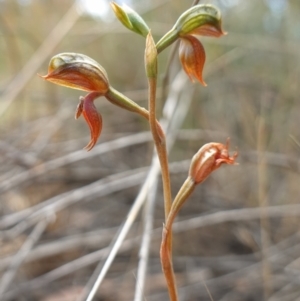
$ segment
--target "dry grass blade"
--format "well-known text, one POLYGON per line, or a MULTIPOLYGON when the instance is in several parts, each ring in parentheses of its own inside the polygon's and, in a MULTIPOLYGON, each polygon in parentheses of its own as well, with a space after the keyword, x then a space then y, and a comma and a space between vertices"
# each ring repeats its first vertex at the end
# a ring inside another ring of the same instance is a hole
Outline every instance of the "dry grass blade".
POLYGON ((45 60, 47 60, 55 48, 61 41, 73 26, 80 16, 81 14, 77 7, 77 3, 74 3, 64 16, 43 42, 37 51, 33 55, 23 68, 6 88, 6 89, 2 98, 2 104, 0 112, 0 116, 2 116, 10 105, 15 99, 19 94, 32 77, 37 73, 38 69, 45 60))
POLYGON ((35 243, 39 240, 45 229, 49 221, 49 219, 48 219, 40 221, 35 227, 24 243, 21 248, 13 257, 8 267, 8 269, 4 274, 1 280, 0 285, 0 295, 2 296, 7 289, 8 289, 14 278, 16 274, 18 269, 24 261, 33 247, 35 243))
POLYGON ((154 210, 155 204, 157 197, 157 183, 158 179, 156 179, 156 183, 153 184, 152 188, 149 192, 148 197, 145 204, 144 217, 144 227, 142 239, 139 254, 139 261, 136 279, 136 284, 135 288, 134 301, 142 301, 144 296, 144 290, 147 271, 147 268, 149 256, 149 252, 153 227, 154 215, 154 210))
POLYGON ((91 184, 60 195, 55 196, 36 206, 31 208, 31 212, 29 215, 27 209, 25 212, 27 217, 22 219, 17 225, 10 229, 0 232, 2 236, 12 238, 17 236, 33 224, 42 219, 49 214, 52 214, 78 202, 83 200, 84 198, 96 195, 99 197, 125 188, 137 185, 142 181, 145 175, 145 171, 141 170, 129 171, 102 179, 91 184))

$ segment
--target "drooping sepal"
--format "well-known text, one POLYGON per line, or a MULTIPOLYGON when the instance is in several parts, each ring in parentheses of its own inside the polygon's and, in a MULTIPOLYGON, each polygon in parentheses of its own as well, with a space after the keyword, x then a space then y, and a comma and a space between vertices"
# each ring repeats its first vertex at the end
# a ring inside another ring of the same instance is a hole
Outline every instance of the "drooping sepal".
POLYGON ((196 79, 204 86, 207 86, 203 79, 203 74, 202 76, 205 61, 206 57, 204 48, 199 40, 193 36, 189 35, 181 39, 179 49, 179 55, 182 66, 184 70, 189 77, 192 82, 196 79))
POLYGON ((121 6, 114 2, 110 2, 111 6, 116 16, 123 25, 127 28, 143 36, 144 37, 146 37, 150 30, 148 26, 141 16, 135 11, 126 5, 124 3, 121 8, 121 6))

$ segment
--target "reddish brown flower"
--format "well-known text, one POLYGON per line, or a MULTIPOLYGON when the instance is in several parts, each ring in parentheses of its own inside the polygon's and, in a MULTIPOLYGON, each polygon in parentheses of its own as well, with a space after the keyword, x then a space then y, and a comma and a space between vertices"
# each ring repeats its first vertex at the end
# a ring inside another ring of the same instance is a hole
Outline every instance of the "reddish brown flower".
POLYGON ((220 143, 208 143, 201 147, 197 153, 194 156, 191 163, 189 173, 190 178, 194 181, 195 184, 198 184, 202 182, 215 170, 220 167, 223 163, 230 164, 237 164, 235 161, 239 153, 235 152, 231 157, 228 152, 229 144, 229 139, 227 139, 227 143, 225 145, 220 143))
POLYGON ((109 84, 107 75, 105 70, 95 61, 86 55, 74 53, 62 53, 53 57, 50 61, 48 69, 48 74, 42 77, 44 79, 59 85, 71 88, 90 92, 94 91, 101 92, 103 96, 109 88, 109 84))
POLYGON ((62 53, 53 57, 50 61, 48 69, 48 74, 42 77, 44 79, 59 85, 75 89, 91 92, 84 97, 80 97, 80 102, 77 107, 75 115, 76 120, 82 113, 90 129, 91 137, 89 144, 85 147, 88 151, 92 149, 96 143, 100 135, 102 128, 102 117, 97 111, 93 101, 98 97, 103 96, 109 91, 109 81, 105 70, 95 61, 89 57, 82 54, 72 53, 62 53))
POLYGON ((202 75, 206 56, 204 48, 199 40, 194 36, 199 36, 220 37, 226 34, 222 29, 221 22, 221 16, 217 9, 209 5, 200 5, 196 7, 191 8, 184 16, 181 21, 182 27, 179 33, 179 37, 181 38, 179 50, 179 55, 182 66, 184 70, 191 80, 197 79, 203 86, 207 86, 202 75), (199 14, 203 9, 204 14, 199 14), (197 21, 199 25, 196 27, 197 21))

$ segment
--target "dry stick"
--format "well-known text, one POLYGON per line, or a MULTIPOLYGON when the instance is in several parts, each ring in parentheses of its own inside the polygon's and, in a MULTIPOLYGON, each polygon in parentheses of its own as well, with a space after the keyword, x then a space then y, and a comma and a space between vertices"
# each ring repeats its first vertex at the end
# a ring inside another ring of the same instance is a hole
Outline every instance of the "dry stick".
MULTIPOLYGON (((18 294, 26 291, 40 288, 40 287, 76 271, 87 266, 95 263, 107 255, 110 249, 111 248, 107 247, 84 256, 78 259, 72 261, 37 278, 22 284, 14 290, 8 292, 3 298, 5 300, 14 298, 18 294)), ((255 208, 247 208, 224 211, 193 218, 186 221, 175 222, 173 228, 174 232, 177 233, 214 225, 232 221, 242 221, 260 219, 260 207, 255 208)), ((267 208, 268 217, 296 216, 300 216, 300 205, 288 205, 286 206, 275 206, 267 208)), ((273 256, 277 254, 282 257, 283 247, 287 248, 287 240, 285 240, 280 242, 277 246, 272 246, 269 253, 273 256)), ((137 237, 136 238, 128 239, 123 243, 120 249, 122 251, 127 251, 141 238, 137 237)), ((29 256, 30 261, 34 260, 35 252, 41 253, 37 250, 33 250, 29 256)), ((161 234, 162 228, 157 228, 154 233, 158 238, 161 234)), ((262 265, 258 263, 249 267, 258 266, 262 265)), ((207 283, 211 283, 214 279, 207 281, 207 283)), ((228 274, 241 273, 239 271, 228 274)), ((227 275, 219 277, 223 278, 227 275)))
MULTIPOLYGON (((246 278, 250 278, 251 276, 261 284, 261 278, 258 277, 262 274, 258 271, 256 272, 257 269, 261 269, 262 262, 251 264, 239 270, 231 272, 227 274, 214 278, 206 280, 206 283, 211 286, 221 287, 221 285, 225 285, 226 287, 230 287, 230 281, 233 282, 232 286, 236 286, 236 280, 246 277, 246 278), (253 276, 253 272, 255 272, 254 278, 253 276)), ((282 260, 284 254, 287 260, 290 260, 291 256, 290 255, 292 251, 295 254, 299 254, 300 244, 294 245, 294 234, 292 236, 280 242, 275 246, 270 247, 269 252, 270 256, 270 260, 275 263, 279 260, 281 261, 280 268, 282 265, 282 260)), ((199 292, 199 280, 195 283, 187 286, 180 289, 183 291, 191 292, 194 287, 199 292)), ((166 294, 157 294, 159 298, 154 299, 156 300, 163 300, 166 298, 166 294)), ((256 208, 257 210, 257 219, 261 218, 260 217, 260 208, 256 208)), ((148 298, 148 300, 152 300, 155 298, 148 298)), ((296 234, 299 235, 299 233, 296 234)))
POLYGON ((3 294, 7 289, 13 280, 16 274, 18 269, 24 261, 32 249, 34 245, 39 239, 44 231, 49 221, 50 220, 41 220, 35 227, 19 251, 14 255, 6 272, 3 276, 0 283, 0 296, 4 295, 3 294))
MULTIPOLYGON (((101 259, 105 258, 102 256, 96 267, 93 272, 92 276, 89 279, 89 280, 83 289, 80 295, 80 296, 75 300, 80 301, 86 300, 94 284, 97 280, 99 274, 100 274, 103 267, 103 263, 101 259)), ((101 252, 105 251, 106 256, 109 256, 115 243, 118 238, 119 234, 119 232, 122 228, 123 227, 118 227, 113 238, 110 242, 109 246, 100 250, 96 251, 97 252, 101 252)), ((138 240, 138 237, 133 238, 135 239, 130 239, 126 240, 120 248, 121 251, 128 242, 128 241, 132 241, 132 243, 133 243, 138 240)), ((87 256, 91 255, 92 254, 88 254, 87 256)))
POLYGON ((103 196, 118 190, 138 185, 143 181, 146 173, 145 168, 141 168, 134 171, 128 171, 102 179, 80 188, 56 196, 49 199, 45 202, 47 204, 39 204, 35 206, 35 209, 29 217, 23 220, 19 224, 8 230, 0 232, 0 236, 11 238, 15 237, 24 231, 33 224, 34 224, 46 215, 50 213, 54 213, 61 210, 82 200, 88 196, 90 197, 95 195, 99 196, 103 196), (40 210, 36 210, 37 207, 40 210))
POLYGON ((36 138, 34 140, 31 144, 31 147, 35 152, 36 157, 40 153, 49 145, 49 141, 55 132, 56 132, 61 128, 63 124, 63 120, 70 116, 70 107, 65 105, 65 103, 62 103, 60 107, 58 109, 55 115, 50 118, 48 122, 41 127, 39 126, 40 131, 36 138))
POLYGON ((169 85, 169 81, 171 66, 172 65, 178 50, 179 45, 179 41, 176 41, 174 45, 172 45, 171 53, 170 54, 168 58, 166 69, 166 70, 162 78, 162 82, 161 97, 162 100, 166 99, 167 95, 166 90, 167 92, 167 86, 169 85))
POLYGON ((145 205, 144 220, 144 230, 140 249, 139 254, 139 263, 137 273, 135 290, 134 301, 142 301, 144 294, 145 281, 146 279, 148 261, 151 238, 153 228, 154 212, 155 205, 157 197, 157 186, 158 182, 157 177, 155 182, 154 182, 152 187, 148 194, 148 197, 145 205))
POLYGON ((23 68, 11 82, 7 87, 2 98, 0 112, 0 117, 1 117, 32 77, 37 73, 38 69, 43 62, 50 56, 52 52, 73 26, 80 16, 82 12, 78 8, 77 2, 71 6, 71 7, 62 18, 44 41, 23 68))
MULTIPOLYGON (((85 233, 74 235, 66 236, 68 237, 59 238, 51 242, 40 244, 31 251, 25 259, 26 263, 39 260, 45 258, 60 254, 71 250, 83 248, 85 247, 96 248, 100 245, 108 244, 111 240, 118 229, 118 227, 113 227, 115 228, 110 228, 101 230, 97 230, 85 233)), ((13 260, 13 256, 8 256, 0 259, 0 271, 7 267, 11 262, 13 260)))
MULTIPOLYGON (((34 213, 39 216, 39 219, 43 219, 49 212, 55 212, 64 209, 69 206, 82 199, 97 193, 101 193, 101 195, 112 192, 109 187, 117 187, 122 190, 122 186, 119 186, 118 183, 123 183, 124 179, 129 180, 128 185, 136 185, 135 181, 137 178, 142 179, 144 175, 140 174, 130 179, 131 175, 127 173, 123 173, 110 178, 113 183, 108 183, 108 179, 103 179, 102 185, 104 185, 109 190, 101 188, 101 183, 97 182, 92 184, 89 186, 80 188, 77 192, 72 194, 71 199, 67 198, 64 194, 55 197, 55 201, 48 201, 46 206, 40 207, 34 213), (93 187, 98 187, 99 191, 93 191, 93 187), (72 199, 72 195, 76 199, 72 199), (76 198, 80 196, 80 200, 76 198)), ((241 220, 239 218, 235 219, 235 215, 241 215, 243 219, 247 219, 247 215, 251 220, 256 216, 257 208, 247 208, 245 209, 238 209, 230 211, 226 211, 218 212, 208 216, 207 215, 208 221, 206 220, 206 216, 200 217, 200 219, 196 218, 189 219, 188 221, 182 221, 181 224, 183 228, 181 231, 185 229, 193 229, 198 227, 198 223, 200 222, 199 227, 207 224, 213 218, 218 219, 222 222, 234 220, 241 220)), ((295 209, 295 215, 298 215, 299 207, 298 205, 271 207, 268 208, 268 216, 273 217, 280 216, 280 209, 286 212, 283 214, 292 215, 295 209)), ((170 165, 171 172, 181 172, 186 170, 189 166, 191 160, 186 160, 181 162, 175 162, 170 165)), ((289 164, 286 159, 280 162, 281 158, 277 156, 274 160, 271 160, 271 164, 279 163, 279 166, 284 167, 288 167, 289 164)), ((0 260, 0 268, 6 265, 4 260, 4 262, 0 260)), ((31 225, 30 221, 27 222, 27 228, 31 225)), ((133 173, 139 172, 138 170, 134 170, 133 173)), ((174 230, 179 230, 176 225, 174 230)), ((37 222, 35 220, 31 222, 37 222)))
MULTIPOLYGON (((23 172, 15 176, 0 183, 0 192, 5 191, 21 184, 29 180, 32 180, 50 171, 72 163, 77 162, 84 159, 88 159, 101 154, 114 150, 126 147, 135 144, 147 142, 151 139, 151 134, 148 132, 141 132, 141 133, 119 138, 112 141, 106 142, 94 147, 93 152, 87 152, 83 150, 77 151, 59 158, 48 161, 33 168, 29 170, 23 172)), ((8 227, 18 222, 33 213, 38 209, 44 206, 45 202, 32 207, 16 213, 3 217, 0 221, 0 228, 8 227)))
MULTIPOLYGON (((11 188, 18 184, 20 185, 24 181, 31 180, 48 172, 55 169, 71 163, 76 162, 85 158, 91 158, 94 156, 105 153, 105 152, 133 145, 150 141, 152 136, 150 132, 141 132, 141 133, 130 135, 110 141, 106 142, 94 147, 93 152, 78 151, 44 163, 39 165, 39 166, 24 172, 19 173, 18 175, 2 181, 13 186, 9 187, 11 188)), ((44 202, 21 211, 4 216, 0 220, 0 229, 6 228, 12 226, 43 207, 45 207, 47 201, 44 202)), ((180 130, 177 136, 181 139, 202 139, 208 136, 214 136, 220 139, 226 138, 228 136, 220 132, 205 130, 180 130)), ((272 158, 274 157, 274 164, 284 160, 277 155, 275 158, 273 153, 272 158)), ((282 165, 286 166, 285 161, 282 165)), ((8 188, 9 186, 4 185, 8 188)))
POLYGON ((125 238, 132 225, 138 214, 140 209, 143 204, 148 192, 148 187, 152 186, 159 172, 159 165, 157 160, 154 160, 149 173, 146 180, 143 185, 130 211, 114 245, 106 261, 87 298, 86 301, 92 301, 98 289, 115 257, 125 238))
MULTIPOLYGON (((264 300, 267 301, 272 293, 272 289, 271 278, 272 276, 271 267, 268 260, 268 251, 270 244, 270 239, 269 235, 270 231, 270 225, 269 220, 265 213, 266 209, 269 205, 267 191, 267 164, 265 156, 266 144, 266 136, 265 113, 265 108, 261 108, 261 115, 259 116, 258 127, 257 149, 259 154, 258 159, 258 198, 259 206, 261 209, 260 227, 261 241, 262 270, 263 282, 264 300)), ((264 103, 261 105, 264 106, 264 103)))
MULTIPOLYGON (((90 265, 104 258, 109 255, 111 251, 111 247, 106 247, 104 248, 67 263, 43 275, 22 284, 17 288, 8 292, 3 296, 2 296, 1 301, 6 300, 10 300, 14 298, 20 294, 28 291, 37 290, 44 285, 45 285, 63 277, 80 269, 90 265)), ((137 238, 129 239, 124 242, 120 248, 125 252, 131 249, 134 244, 137 240, 137 238)))

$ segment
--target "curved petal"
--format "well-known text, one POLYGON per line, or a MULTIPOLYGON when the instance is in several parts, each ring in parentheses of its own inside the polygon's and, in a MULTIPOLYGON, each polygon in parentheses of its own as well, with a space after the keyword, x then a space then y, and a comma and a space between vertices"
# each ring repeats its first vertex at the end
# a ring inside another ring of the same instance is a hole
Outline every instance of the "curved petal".
POLYGON ((99 97, 101 94, 93 92, 82 98, 81 97, 80 102, 77 108, 75 115, 78 118, 81 114, 82 113, 90 129, 90 133, 91 137, 90 141, 86 147, 84 148, 88 151, 92 149, 95 145, 101 133, 102 127, 102 118, 100 114, 98 112, 94 104, 94 102, 95 98, 99 97))
POLYGON ((199 40, 193 36, 188 35, 181 38, 179 49, 179 55, 183 69, 193 82, 195 77, 203 86, 208 86, 203 79, 202 74, 206 57, 204 48, 199 40))

